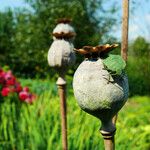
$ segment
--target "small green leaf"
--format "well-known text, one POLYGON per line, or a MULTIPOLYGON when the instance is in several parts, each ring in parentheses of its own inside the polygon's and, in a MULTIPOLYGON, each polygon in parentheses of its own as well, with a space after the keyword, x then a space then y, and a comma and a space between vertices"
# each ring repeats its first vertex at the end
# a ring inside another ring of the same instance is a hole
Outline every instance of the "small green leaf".
POLYGON ((109 54, 108 57, 104 58, 103 61, 104 65, 105 65, 107 70, 111 72, 116 74, 117 75, 121 75, 122 71, 125 69, 126 65, 126 63, 120 55, 117 55, 109 54))

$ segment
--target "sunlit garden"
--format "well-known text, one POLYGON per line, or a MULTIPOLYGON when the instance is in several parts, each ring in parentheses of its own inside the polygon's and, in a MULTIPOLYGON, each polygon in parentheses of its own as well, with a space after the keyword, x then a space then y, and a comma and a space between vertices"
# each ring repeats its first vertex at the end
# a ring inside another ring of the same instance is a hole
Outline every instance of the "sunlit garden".
POLYGON ((141 32, 136 31, 135 36, 130 27, 135 27, 133 16, 144 15, 140 12, 145 6, 145 17, 149 11, 146 6, 150 3, 145 0, 141 2, 130 1, 129 18, 128 44, 127 59, 122 55, 122 47, 123 43, 121 37, 122 7, 122 2, 116 3, 116 0, 111 0, 107 2, 99 0, 94 1, 74 0, 70 1, 64 0, 47 0, 43 1, 35 0, 16 0, 9 2, 2 0, 0 10, 0 150, 93 150, 115 150, 150 150, 150 52, 150 34, 148 34, 150 23, 148 19, 143 21, 144 25, 142 30, 140 22, 136 24, 141 32), (106 149, 105 140, 110 140, 101 135, 102 131, 107 129, 107 118, 112 119, 117 113, 116 129, 111 129, 112 125, 108 127, 108 131, 111 133, 116 131, 115 136, 114 149, 106 149), (112 88, 112 84, 119 86, 123 91, 119 96, 113 95, 118 102, 110 105, 105 101, 101 104, 96 101, 97 95, 103 99, 111 84, 111 89, 119 93, 117 88, 112 88), (66 128, 67 144, 65 149, 63 143, 64 141, 63 122, 66 128), (110 112, 114 115, 105 114, 105 110, 114 109, 114 104, 117 109, 110 112), (107 79, 99 79, 101 72, 106 75, 107 79), (89 101, 89 105, 90 109, 86 106, 89 101), (66 105, 62 104, 66 99, 66 105), (105 84, 100 87, 101 82, 105 84), (102 70, 97 73, 97 69, 102 70), (95 101, 95 107, 92 102, 95 101), (98 114, 102 113, 102 117, 98 114), (127 79, 126 74, 128 77, 128 84, 127 79), (122 102, 124 104, 117 104, 122 102))

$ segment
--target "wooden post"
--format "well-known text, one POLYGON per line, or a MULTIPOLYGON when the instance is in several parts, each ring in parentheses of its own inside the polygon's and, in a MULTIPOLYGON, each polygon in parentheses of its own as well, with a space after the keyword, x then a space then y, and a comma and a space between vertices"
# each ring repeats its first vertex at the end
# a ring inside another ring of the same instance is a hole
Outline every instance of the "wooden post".
MULTIPOLYGON (((121 51, 121 55, 123 59, 127 62, 127 58, 128 44, 128 32, 129 18, 129 0, 123 0, 122 6, 123 10, 122 25, 122 38, 121 51)), ((113 118, 113 120, 112 120, 115 125, 116 123, 118 114, 117 116, 116 114, 113 118)))
POLYGON ((64 78, 63 77, 59 77, 56 83, 58 87, 58 91, 60 99, 60 107, 61 117, 61 121, 62 137, 62 142, 63 150, 67 150, 67 115, 66 110, 67 112, 66 97, 66 82, 64 78))
POLYGON ((104 140, 104 144, 105 150, 114 150, 115 148, 115 140, 114 135, 115 137, 116 128, 112 122, 111 119, 109 123, 110 124, 108 124, 103 127, 103 123, 102 121, 102 126, 100 130, 100 132, 102 135, 104 140))
MULTIPOLYGON (((121 55, 123 59, 127 62, 127 58, 128 44, 128 34, 129 18, 129 0, 122 0, 122 9, 123 13, 122 20, 122 38, 121 51, 121 55)), ((112 120, 113 124, 115 125, 117 120, 118 114, 114 116, 112 120)), ((114 147, 114 149, 111 149, 112 146, 109 144, 111 141, 110 140, 108 144, 106 147, 105 145, 105 150, 108 150, 106 149, 108 145, 110 145, 109 148, 110 146, 110 150, 114 150, 115 148, 115 146, 114 147)), ((113 140, 114 145, 116 144, 115 143, 113 140)), ((105 140, 104 141, 105 143, 105 140)))
POLYGON ((129 17, 129 0, 123 0, 123 16, 122 20, 123 18, 122 23, 122 40, 121 51, 121 55, 125 61, 127 61, 127 57, 128 43, 128 31, 129 17))
POLYGON ((61 120, 62 138, 62 144, 63 150, 67 150, 67 116, 66 93, 66 84, 65 75, 70 66, 74 65, 75 63, 75 55, 73 51, 73 40, 76 34, 73 28, 70 24, 71 20, 66 18, 62 18, 57 21, 58 23, 54 30, 53 31, 52 36, 53 34, 53 39, 57 39, 58 40, 54 40, 48 52, 48 58, 47 56, 48 62, 48 63, 50 66, 55 68, 59 76, 59 77, 56 83, 58 87, 58 91, 60 99, 60 104, 61 120))
POLYGON ((115 148, 115 138, 114 140, 115 130, 114 132, 110 132, 102 131, 100 129, 100 131, 102 135, 104 140, 104 144, 105 150, 114 150, 115 148))

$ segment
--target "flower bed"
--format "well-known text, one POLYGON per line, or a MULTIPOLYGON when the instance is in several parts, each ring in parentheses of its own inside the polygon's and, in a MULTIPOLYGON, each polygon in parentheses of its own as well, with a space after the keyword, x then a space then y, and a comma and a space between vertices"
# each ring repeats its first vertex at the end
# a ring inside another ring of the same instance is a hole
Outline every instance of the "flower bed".
POLYGON ((14 94, 15 93, 16 93, 20 101, 32 104, 36 97, 35 94, 32 94, 29 89, 28 87, 22 87, 21 84, 12 73, 9 69, 9 71, 4 71, 4 70, 0 68, 0 91, 1 91, 0 93, 2 97, 7 97, 14 94))

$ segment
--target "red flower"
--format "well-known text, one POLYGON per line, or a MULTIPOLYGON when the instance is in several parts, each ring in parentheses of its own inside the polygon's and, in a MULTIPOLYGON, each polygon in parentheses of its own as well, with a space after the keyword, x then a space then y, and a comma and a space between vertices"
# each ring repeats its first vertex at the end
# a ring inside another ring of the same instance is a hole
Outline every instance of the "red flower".
POLYGON ((19 98, 21 101, 25 101, 28 97, 29 93, 25 91, 21 91, 19 94, 19 98))
POLYGON ((11 91, 12 90, 8 87, 4 87, 1 92, 1 95, 4 96, 8 96, 11 91))
POLYGON ((11 71, 5 72, 0 68, 0 84, 2 85, 1 88, 2 86, 1 95, 3 96, 7 96, 10 94, 8 93, 14 92, 18 93, 19 98, 20 100, 30 104, 33 103, 34 99, 35 101, 36 96, 33 94, 29 93, 29 88, 27 87, 22 88, 21 84, 17 81, 15 77, 12 73, 11 71))
POLYGON ((3 71, 0 67, 0 75, 3 71))
POLYGON ((6 85, 14 85, 16 81, 16 78, 13 76, 11 71, 8 71, 7 74, 6 72, 4 77, 6 82, 6 85))
POLYGON ((27 99, 24 101, 30 104, 32 104, 35 99, 36 99, 36 95, 32 94, 29 94, 27 99))
POLYGON ((29 92, 29 88, 28 87, 24 87, 23 90, 24 91, 29 92))
POLYGON ((19 82, 16 82, 14 86, 14 92, 17 92, 18 93, 22 91, 22 87, 19 82))
POLYGON ((0 84, 4 84, 5 82, 5 77, 4 79, 5 75, 5 72, 0 69, 0 84))

